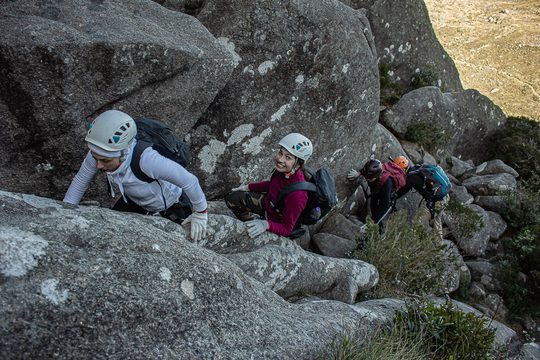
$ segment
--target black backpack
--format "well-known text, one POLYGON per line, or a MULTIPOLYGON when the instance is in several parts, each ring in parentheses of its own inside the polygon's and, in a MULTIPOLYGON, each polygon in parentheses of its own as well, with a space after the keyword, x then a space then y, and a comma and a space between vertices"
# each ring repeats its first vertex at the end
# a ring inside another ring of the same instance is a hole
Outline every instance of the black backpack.
POLYGON ((330 211, 337 203, 337 197, 334 178, 329 170, 325 168, 321 168, 315 172, 309 169, 304 170, 305 177, 307 181, 298 182, 287 185, 280 190, 276 204, 274 208, 279 214, 283 208, 283 203, 286 195, 293 191, 303 190, 308 192, 308 200, 305 208, 299 217, 297 223, 308 225, 313 225, 330 211))
POLYGON ((160 121, 151 119, 141 118, 134 118, 137 128, 137 133, 136 138, 138 142, 135 146, 130 164, 131 170, 138 179, 149 183, 155 180, 147 176, 140 168, 140 159, 143 152, 146 148, 151 147, 163 156, 172 160, 184 167, 187 166, 191 158, 189 147, 181 140, 169 126, 160 121))

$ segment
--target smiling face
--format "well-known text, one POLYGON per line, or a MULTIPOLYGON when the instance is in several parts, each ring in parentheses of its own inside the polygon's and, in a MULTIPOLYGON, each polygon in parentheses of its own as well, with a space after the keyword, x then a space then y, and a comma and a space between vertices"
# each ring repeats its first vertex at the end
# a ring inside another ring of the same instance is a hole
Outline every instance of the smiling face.
POLYGON ((277 172, 284 173, 290 173, 295 166, 297 162, 297 158, 282 147, 280 147, 274 157, 275 164, 277 172))
POLYGON ((92 151, 92 156, 96 161, 96 165, 97 169, 98 169, 105 172, 114 172, 119 167, 121 163, 120 161, 120 157, 113 157, 111 158, 99 155, 93 152, 92 151))

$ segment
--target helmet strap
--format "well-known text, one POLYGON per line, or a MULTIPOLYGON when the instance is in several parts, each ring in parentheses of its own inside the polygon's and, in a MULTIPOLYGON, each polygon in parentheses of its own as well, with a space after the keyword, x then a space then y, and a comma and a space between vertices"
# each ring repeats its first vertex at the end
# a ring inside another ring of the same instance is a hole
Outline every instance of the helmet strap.
POLYGON ((299 158, 296 158, 295 162, 293 166, 293 167, 290 172, 285 174, 285 176, 287 179, 291 177, 293 175, 301 168, 302 164, 299 163, 299 158))
POLYGON ((120 161, 120 163, 122 163, 127 159, 129 152, 129 146, 128 148, 121 150, 121 155, 119 159, 120 161))

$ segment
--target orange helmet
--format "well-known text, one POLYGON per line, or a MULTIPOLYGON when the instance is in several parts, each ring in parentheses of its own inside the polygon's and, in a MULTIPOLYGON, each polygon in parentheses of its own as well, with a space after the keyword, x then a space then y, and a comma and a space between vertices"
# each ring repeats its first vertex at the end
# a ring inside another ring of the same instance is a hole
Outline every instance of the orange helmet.
POLYGON ((403 170, 407 170, 408 166, 409 168, 409 163, 408 159, 404 156, 398 156, 393 159, 393 162, 403 169, 403 170))

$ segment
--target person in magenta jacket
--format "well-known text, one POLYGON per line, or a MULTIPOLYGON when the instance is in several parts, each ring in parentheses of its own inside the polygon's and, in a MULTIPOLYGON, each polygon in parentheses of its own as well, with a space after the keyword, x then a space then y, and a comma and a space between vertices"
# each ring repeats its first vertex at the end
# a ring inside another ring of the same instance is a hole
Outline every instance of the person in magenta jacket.
POLYGON ((279 141, 280 147, 274 156, 275 170, 269 180, 242 185, 233 189, 231 193, 225 197, 226 204, 240 220, 246 221, 248 235, 253 238, 267 231, 283 236, 289 236, 296 227, 299 217, 306 206, 308 198, 308 192, 303 190, 294 191, 286 195, 282 211, 278 211, 275 207, 277 203, 279 191, 288 184, 298 182, 305 181, 303 169, 305 163, 313 153, 313 145, 309 139, 299 133, 290 133, 279 141))

